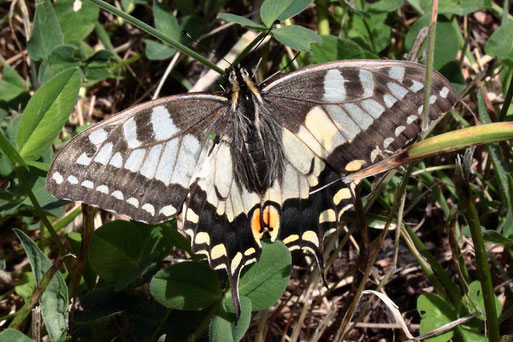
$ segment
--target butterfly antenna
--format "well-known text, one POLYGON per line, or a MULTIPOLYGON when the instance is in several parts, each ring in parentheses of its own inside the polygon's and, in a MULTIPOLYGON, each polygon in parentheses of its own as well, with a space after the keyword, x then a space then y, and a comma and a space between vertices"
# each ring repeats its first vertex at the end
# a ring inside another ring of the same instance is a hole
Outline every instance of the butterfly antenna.
POLYGON ((294 62, 301 52, 299 50, 294 57, 294 58, 289 61, 284 67, 277 71, 272 74, 265 79, 262 83, 272 78, 278 74, 279 74, 284 71, 294 62))
POLYGON ((181 33, 199 46, 202 50, 207 51, 215 56, 220 60, 224 60, 229 66, 230 64, 230 68, 233 68, 233 66, 231 62, 230 62, 222 56, 219 56, 216 52, 202 44, 199 40, 192 37, 188 32, 184 31, 181 32, 181 33))
POLYGON ((257 50, 264 41, 270 34, 275 25, 276 25, 280 22, 277 19, 268 29, 265 33, 262 33, 244 49, 237 59, 236 59, 233 64, 235 65, 239 65, 244 63, 243 62, 250 54, 251 53, 257 50))

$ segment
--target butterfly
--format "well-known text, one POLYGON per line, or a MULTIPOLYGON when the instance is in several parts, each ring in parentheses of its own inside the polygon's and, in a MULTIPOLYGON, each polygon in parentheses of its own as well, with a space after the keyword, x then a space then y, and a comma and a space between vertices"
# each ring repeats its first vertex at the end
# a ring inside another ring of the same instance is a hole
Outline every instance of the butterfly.
MULTIPOLYGON (((396 151, 418 135, 423 108, 426 68, 422 65, 410 62, 386 60, 355 60, 333 62, 304 68, 276 76, 261 84, 254 83, 244 68, 232 67, 228 79, 231 87, 223 93, 191 93, 162 98, 137 105, 95 125, 79 134, 59 151, 48 173, 46 187, 55 197, 81 202, 125 215, 135 220, 155 224, 173 219, 181 212, 183 219, 183 230, 191 238, 192 251, 206 255, 211 268, 227 270, 236 312, 240 312, 238 282, 242 267, 257 261, 261 252, 261 241, 265 236, 272 241, 280 240, 291 250, 299 249, 313 255, 319 266, 323 264, 322 250, 324 238, 336 229, 342 214, 352 206, 355 183, 345 184, 340 178, 382 159, 386 151, 396 151)), ((430 93, 429 119, 434 120, 450 109, 456 101, 456 93, 450 82, 437 72, 433 72, 430 93)))

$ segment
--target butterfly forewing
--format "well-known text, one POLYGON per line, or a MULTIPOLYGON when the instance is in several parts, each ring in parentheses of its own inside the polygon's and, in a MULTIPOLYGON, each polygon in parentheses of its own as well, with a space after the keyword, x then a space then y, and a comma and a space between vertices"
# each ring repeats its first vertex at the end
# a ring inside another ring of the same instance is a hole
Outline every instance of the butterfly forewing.
MULTIPOLYGON (((351 172, 378 160, 388 151, 395 151, 418 134, 420 126, 420 117, 423 112, 426 68, 419 64, 401 61, 362 60, 329 63, 306 68, 281 76, 264 86, 262 92, 270 113, 274 114, 282 125, 292 131, 321 158, 327 162, 333 169, 341 173, 351 172)), ((437 72, 433 72, 430 102, 430 119, 436 119, 449 110, 456 101, 456 94, 451 84, 437 72)))
POLYGON ((193 174, 206 155, 211 141, 209 133, 216 120, 226 109, 226 98, 207 94, 195 94, 164 98, 136 106, 84 131, 77 136, 58 153, 48 173, 47 184, 48 191, 57 197, 78 201, 129 216, 135 220, 156 223, 171 219, 181 211, 181 206, 188 192, 193 174))

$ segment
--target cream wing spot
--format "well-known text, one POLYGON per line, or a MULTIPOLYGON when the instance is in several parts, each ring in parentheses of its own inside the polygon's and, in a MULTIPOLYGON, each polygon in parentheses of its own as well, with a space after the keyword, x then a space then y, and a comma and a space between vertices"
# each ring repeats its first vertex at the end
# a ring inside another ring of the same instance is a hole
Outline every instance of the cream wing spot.
POLYGON ((107 138, 107 132, 103 129, 98 129, 90 134, 89 137, 90 142, 96 145, 102 144, 107 138))
POLYGON ((162 145, 156 145, 152 147, 141 168, 140 173, 144 176, 149 179, 151 179, 154 177, 155 173, 159 160, 160 154, 162 147, 162 145))
POLYGON ((331 118, 337 123, 339 128, 343 133, 348 142, 352 142, 355 136, 361 131, 359 127, 341 107, 337 105, 329 105, 325 107, 331 118))
POLYGON ((195 237, 194 240, 195 244, 199 245, 203 244, 210 245, 210 237, 208 233, 204 232, 198 232, 195 237))
POLYGON ((82 165, 87 166, 91 163, 92 159, 92 157, 88 157, 86 153, 84 152, 77 158, 76 163, 82 165))
POLYGON ((380 117, 385 110, 385 108, 378 102, 373 99, 367 99, 363 101, 362 100, 361 104, 364 110, 376 119, 380 117))
POLYGON ((389 108, 390 108, 397 102, 397 98, 387 93, 388 94, 384 94, 383 98, 386 106, 389 108))
POLYGON ((133 172, 138 172, 140 169, 142 165, 143 160, 146 153, 146 149, 139 149, 134 151, 133 151, 128 158, 126 162, 124 167, 129 170, 133 172))
POLYGON ((69 177, 68 175, 67 181, 71 184, 75 185, 78 184, 78 180, 75 176, 71 175, 69 177))
POLYGON ((367 162, 364 160, 354 160, 350 162, 345 166, 345 170, 349 172, 353 172, 358 170, 367 162))
POLYGON ((139 202, 136 198, 132 197, 130 197, 126 202, 131 205, 137 208, 139 207, 139 202))
POLYGON ((52 178, 57 184, 61 184, 64 180, 63 176, 58 172, 54 172, 56 173, 53 173, 52 178))
POLYGON ((186 220, 193 223, 198 223, 199 221, 199 216, 190 208, 188 208, 187 211, 186 216, 186 220))
POLYGON ((388 137, 390 138, 385 139, 383 145, 383 147, 386 149, 392 142, 393 144, 394 138, 388 137))
MULTIPOLYGON (((310 230, 309 231, 305 231, 302 236, 302 240, 307 241, 313 244, 317 247, 319 247, 319 241, 317 235, 314 231, 310 230)), ((315 252, 311 251, 314 253, 311 253, 315 255, 315 252)), ((308 247, 304 247, 302 248, 306 248, 308 247)))
POLYGON ((248 256, 252 255, 256 253, 256 250, 252 247, 244 251, 244 255, 247 256, 248 256))
POLYGON ((94 187, 94 183, 93 185, 92 181, 88 180, 84 180, 81 184, 81 185, 86 188, 93 189, 94 187))
POLYGON ((128 146, 133 149, 138 147, 141 146, 141 142, 137 139, 137 130, 136 123, 133 117, 130 117, 123 125, 123 130, 128 146))
POLYGON ((144 210, 150 214, 150 215, 154 216, 155 214, 155 210, 154 206, 148 203, 146 203, 140 208, 143 210, 144 210))
POLYGON ((389 77, 390 77, 400 82, 402 82, 403 79, 405 74, 405 67, 395 66, 389 69, 389 77))
POLYGON ((416 115, 412 115, 408 116, 408 117, 406 121, 408 125, 412 123, 417 120, 418 116, 416 115))
POLYGON ((222 244, 218 244, 211 249, 211 253, 210 254, 212 259, 218 259, 224 256, 227 256, 227 252, 225 246, 222 244))
POLYGON ((237 253, 233 258, 231 261, 231 270, 232 274, 234 274, 239 266, 242 260, 242 254, 239 252, 237 252, 237 253))
POLYGON ((96 190, 97 191, 101 193, 108 194, 109 192, 109 188, 105 185, 101 185, 97 187, 96 190))
POLYGON ((110 195, 115 198, 119 200, 124 200, 124 196, 122 192, 118 190, 116 190, 110 195))
POLYGON ((291 234, 293 235, 290 235, 282 241, 284 244, 288 244, 298 240, 299 239, 299 235, 295 234, 291 234))
POLYGON ((171 180, 178 150, 178 141, 175 139, 166 143, 155 174, 155 179, 162 181, 165 185, 169 185, 171 180))
POLYGON ((435 95, 431 95, 429 99, 429 103, 432 104, 434 104, 436 101, 437 97, 435 95))
POLYGON ((151 115, 151 121, 155 138, 155 139, 159 141, 168 139, 179 132, 178 128, 175 125, 173 121, 169 112, 165 106, 158 106, 154 107, 151 115))
POLYGON ((123 163, 123 159, 120 152, 116 152, 112 157, 109 163, 109 165, 113 166, 117 168, 121 168, 123 163))
POLYGON ((334 210, 332 209, 328 209, 321 212, 321 214, 319 216, 319 224, 321 224, 325 222, 335 222, 336 220, 336 214, 334 210))
POLYGON ((342 102, 346 100, 346 93, 345 82, 348 82, 342 75, 338 69, 330 69, 326 74, 324 78, 324 100, 327 102, 332 102, 337 103, 342 102))
POLYGON ((200 146, 199 140, 192 135, 183 136, 182 145, 175 167, 175 171, 172 177, 174 183, 178 183, 184 187, 187 187, 189 182, 192 175, 195 170, 196 162, 200 146))
POLYGON ((351 199, 352 197, 351 193, 349 188, 342 188, 335 194, 333 199, 336 206, 337 205, 343 200, 346 199, 351 199))
POLYGON ((363 89, 362 97, 370 97, 373 95, 374 89, 374 78, 372 72, 369 71, 365 69, 360 69, 359 74, 359 79, 363 89))
POLYGON ((396 98, 401 99, 403 99, 406 95, 408 92, 408 90, 400 85, 394 82, 388 82, 387 85, 388 88, 396 98))
POLYGON ((441 90, 440 92, 440 96, 445 99, 449 93, 449 89, 448 88, 444 86, 441 90))
POLYGON ((398 126, 395 130, 395 135, 396 137, 400 135, 406 128, 405 126, 398 126))
POLYGON ((320 106, 316 106, 307 114, 304 125, 308 130, 327 151, 331 153, 338 146, 346 142, 345 137, 341 133, 339 129, 320 106))
POLYGON ((418 109, 418 114, 421 115, 424 109, 424 105, 420 105, 418 109))
POLYGON ((173 215, 176 214, 177 211, 175 207, 171 205, 167 205, 167 206, 162 207, 159 212, 159 213, 164 215, 168 217, 173 215))
POLYGON ((107 164, 111 158, 112 155, 113 145, 112 143, 107 143, 102 146, 93 160, 98 163, 102 164, 103 165, 107 165, 107 164))
POLYGON ((410 90, 415 93, 424 88, 424 85, 421 83, 417 81, 413 80, 413 84, 409 87, 410 90))

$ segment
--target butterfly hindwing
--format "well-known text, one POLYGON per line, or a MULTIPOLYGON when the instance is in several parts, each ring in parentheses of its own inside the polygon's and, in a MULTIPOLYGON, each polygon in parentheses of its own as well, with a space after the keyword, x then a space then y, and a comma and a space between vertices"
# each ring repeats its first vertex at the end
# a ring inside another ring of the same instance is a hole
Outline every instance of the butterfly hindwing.
POLYGON ((180 210, 183 202, 189 190, 189 185, 194 172, 206 153, 209 140, 208 131, 219 115, 226 110, 225 98, 206 94, 195 94, 164 98, 136 106, 86 130, 78 135, 58 153, 48 173, 47 182, 47 190, 57 197, 78 201, 129 216, 135 220, 151 223, 156 223, 172 219, 180 210))
MULTIPOLYGON (((380 159, 384 152, 396 150, 403 147, 406 142, 416 137, 420 129, 420 117, 422 113, 424 101, 425 67, 419 64, 402 61, 363 60, 328 63, 323 65, 308 67, 278 77, 269 81, 262 89, 262 93, 270 112, 274 114, 278 122, 293 132, 336 171, 343 173, 355 171, 380 159)), ((430 120, 437 119, 451 108, 456 99, 456 94, 451 84, 437 72, 433 72, 430 102, 430 120)))

